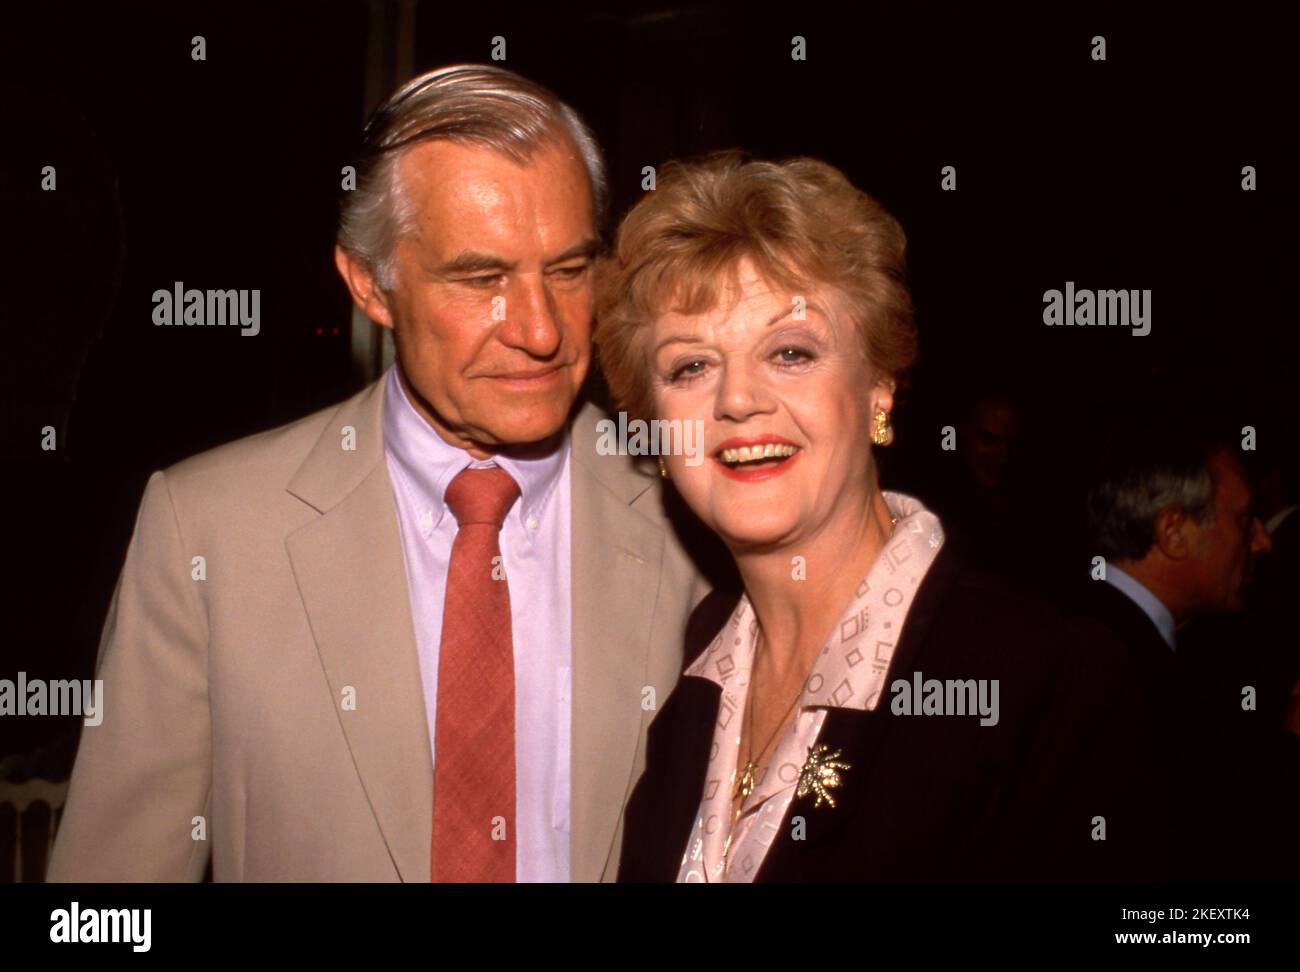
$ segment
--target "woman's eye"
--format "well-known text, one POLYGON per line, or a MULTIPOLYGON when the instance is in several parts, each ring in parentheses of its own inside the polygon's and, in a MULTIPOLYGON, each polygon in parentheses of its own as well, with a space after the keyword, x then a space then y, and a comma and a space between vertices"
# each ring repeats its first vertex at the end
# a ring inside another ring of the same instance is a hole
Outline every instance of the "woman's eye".
POLYGON ((781 349, 776 354, 781 364, 800 364, 811 359, 812 356, 799 347, 786 347, 781 349))
POLYGON ((706 366, 706 362, 699 360, 694 360, 685 363, 673 369, 668 377, 671 382, 676 382, 688 379, 701 373, 706 366))

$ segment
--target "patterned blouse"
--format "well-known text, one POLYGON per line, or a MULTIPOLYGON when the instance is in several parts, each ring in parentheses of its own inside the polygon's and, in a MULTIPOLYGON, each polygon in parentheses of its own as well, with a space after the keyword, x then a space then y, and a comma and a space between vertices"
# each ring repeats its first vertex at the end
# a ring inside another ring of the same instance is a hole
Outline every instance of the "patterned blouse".
MULTIPOLYGON (((806 682, 797 714, 759 775, 734 827, 730 828, 738 776, 740 735, 758 634, 758 622, 748 597, 743 595, 723 630, 684 674, 712 680, 721 686, 722 692, 701 806, 676 879, 680 882, 749 882, 754 879, 800 786, 800 778, 812 779, 815 759, 810 750, 815 747, 828 707, 874 710, 884 688, 891 658, 916 591, 945 539, 939 521, 914 498, 887 490, 882 496, 898 524, 847 607, 806 682)), ((829 801, 834 799, 833 785, 822 792, 829 801)), ((833 751, 819 755, 832 760, 833 751)))

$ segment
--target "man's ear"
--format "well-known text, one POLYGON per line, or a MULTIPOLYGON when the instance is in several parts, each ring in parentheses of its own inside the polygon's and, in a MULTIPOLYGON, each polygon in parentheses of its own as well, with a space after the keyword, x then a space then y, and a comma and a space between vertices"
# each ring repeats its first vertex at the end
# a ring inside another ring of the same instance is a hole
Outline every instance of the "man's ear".
POLYGON ((378 281, 369 267, 355 258, 340 246, 335 246, 335 259, 336 267, 349 291, 356 306, 374 322, 384 326, 393 327, 393 318, 386 293, 378 286, 378 281))
POLYGON ((1194 527, 1193 519, 1184 511, 1176 507, 1169 506, 1160 510, 1156 516, 1154 544, 1169 560, 1185 560, 1191 553, 1191 539, 1190 532, 1194 527))

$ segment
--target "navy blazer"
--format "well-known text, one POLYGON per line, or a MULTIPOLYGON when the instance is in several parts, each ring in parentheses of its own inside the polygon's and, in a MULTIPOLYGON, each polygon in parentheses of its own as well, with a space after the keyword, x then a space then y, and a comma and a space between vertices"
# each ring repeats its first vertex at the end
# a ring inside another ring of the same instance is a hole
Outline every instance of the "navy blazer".
MULTIPOLYGON (((1052 609, 969 564, 954 541, 945 544, 921 582, 904 624, 879 704, 873 712, 830 707, 817 742, 843 751, 840 760, 849 764, 833 808, 796 797, 756 877, 757 881, 937 881, 1111 878, 1123 866, 1111 844, 1097 838, 1097 818, 1124 816, 1110 776, 1117 753, 1100 751, 1093 740, 1122 738, 1099 729, 1113 718, 1106 680, 1116 675, 1115 665, 1095 661, 1121 654, 1101 630, 1092 629, 1088 640, 1052 609), (998 679, 999 722, 983 727, 978 716, 893 715, 889 685, 916 672, 928 679, 998 679), (803 817, 802 834, 793 818, 803 817)), ((722 689, 709 679, 684 675, 649 729, 646 768, 627 805, 620 881, 675 881, 698 812, 722 689)), ((737 603, 738 594, 714 592, 696 609, 687 632, 686 659, 704 652, 737 603)))

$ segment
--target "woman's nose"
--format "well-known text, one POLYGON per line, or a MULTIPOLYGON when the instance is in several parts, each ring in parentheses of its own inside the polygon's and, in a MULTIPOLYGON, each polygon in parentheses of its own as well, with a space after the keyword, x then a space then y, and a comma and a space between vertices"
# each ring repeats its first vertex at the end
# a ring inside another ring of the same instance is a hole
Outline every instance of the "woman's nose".
POLYGON ((766 413, 771 410, 771 398, 760 377, 743 364, 734 360, 727 360, 721 366, 721 373, 717 388, 714 416, 715 420, 743 421, 753 415, 766 413))

